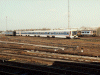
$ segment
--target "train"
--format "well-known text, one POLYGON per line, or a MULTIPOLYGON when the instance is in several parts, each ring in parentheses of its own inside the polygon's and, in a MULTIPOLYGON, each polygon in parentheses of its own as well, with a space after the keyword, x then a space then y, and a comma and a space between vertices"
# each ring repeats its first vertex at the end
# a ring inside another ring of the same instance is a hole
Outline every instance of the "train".
POLYGON ((91 36, 95 37, 96 35, 96 30, 78 30, 77 32, 77 36, 81 37, 86 36, 91 36))
MULTIPOLYGON (((13 32, 12 30, 11 33, 9 32, 10 33, 6 32, 5 31, 5 35, 11 35, 14 36, 12 35, 19 36, 33 36, 37 37, 35 36, 40 37, 51 37, 56 38, 54 37, 63 38, 78 38, 77 34, 77 30, 47 30, 43 31, 17 31, 16 30, 16 35, 12 33, 13 32)), ((14 32, 15 32, 15 31, 14 31, 14 32)))
POLYGON ((16 31, 6 31, 4 34, 7 36, 16 36, 16 31))
POLYGON ((5 34, 6 36, 10 35, 8 36, 29 36, 42 37, 51 37, 56 38, 54 37, 63 38, 76 38, 86 36, 96 36, 96 31, 94 30, 43 30, 45 31, 41 30, 43 31, 6 31, 5 34))

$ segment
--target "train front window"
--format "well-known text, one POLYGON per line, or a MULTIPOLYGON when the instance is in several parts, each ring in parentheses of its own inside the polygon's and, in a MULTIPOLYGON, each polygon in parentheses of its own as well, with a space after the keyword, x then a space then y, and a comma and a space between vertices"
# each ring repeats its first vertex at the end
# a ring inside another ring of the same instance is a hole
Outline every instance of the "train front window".
POLYGON ((96 33, 96 31, 93 31, 93 33, 96 33))
POLYGON ((72 31, 72 36, 77 35, 77 31, 72 31))

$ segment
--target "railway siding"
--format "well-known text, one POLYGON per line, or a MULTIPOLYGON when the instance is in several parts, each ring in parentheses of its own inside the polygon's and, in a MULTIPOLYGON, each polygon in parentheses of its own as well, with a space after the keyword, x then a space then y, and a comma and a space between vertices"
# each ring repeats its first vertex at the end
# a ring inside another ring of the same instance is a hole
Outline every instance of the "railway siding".
POLYGON ((11 43, 4 41, 5 42, 1 41, 0 46, 0 47, 11 48, 17 49, 21 49, 26 50, 24 49, 29 50, 34 50, 38 51, 36 50, 40 51, 44 51, 54 53, 58 53, 69 54, 80 55, 89 56, 93 56, 100 57, 99 51, 100 52, 98 47, 98 49, 95 47, 94 47, 90 49, 89 50, 90 46, 88 49, 88 46, 84 47, 83 45, 83 47, 77 46, 71 46, 73 47, 69 46, 68 48, 68 44, 66 48, 65 44, 63 47, 56 47, 43 45, 39 45, 29 44, 29 45, 25 43, 25 46, 24 43, 18 43, 14 42, 16 43, 11 42, 11 43), (64 50, 60 49, 63 48, 64 48, 64 50), (40 46, 42 47, 39 47, 40 46), (51 48, 48 48, 49 47, 51 48))
POLYGON ((33 44, 23 43, 13 42, 1 41, 0 42, 0 43, 13 44, 17 44, 21 45, 19 44, 23 45, 27 45, 40 47, 44 48, 48 48, 59 49, 64 50, 64 48, 62 47, 57 47, 51 46, 41 45, 37 45, 33 44))
MULTIPOLYGON (((87 40, 75 39, 63 39, 51 38, 47 38, 29 37, 10 36, 0 37, 1 42, 0 43, 0 59, 2 59, 2 61, 0 61, 1 62, 6 63, 4 64, 9 64, 13 62, 13 63, 18 62, 25 64, 25 63, 30 64, 27 67, 31 64, 34 64, 40 66, 38 67, 34 67, 37 69, 41 68, 40 65, 51 66, 55 67, 58 69, 53 69, 53 72, 56 71, 56 72, 60 71, 62 72, 57 75, 61 74, 65 74, 64 75, 71 72, 71 75, 73 70, 73 74, 84 74, 86 75, 91 74, 98 75, 100 71, 100 44, 98 41, 97 43, 92 41, 91 42, 87 40), (81 63, 86 63, 82 65, 83 64, 81 63), (63 47, 64 49, 64 50, 62 49, 63 47), (81 64, 81 67, 80 65, 81 64), (87 64, 89 65, 86 65, 87 64)), ((51 69, 46 70, 48 68, 43 68, 48 72, 52 71, 51 69)), ((25 66, 26 68, 26 65, 25 66)))
POLYGON ((0 48, 0 52, 6 54, 4 53, 8 54, 6 53, 10 54, 14 54, 28 56, 37 57, 44 58, 55 59, 68 60, 76 61, 85 62, 100 62, 100 58, 96 57, 80 56, 76 55, 60 54, 54 53, 42 52, 36 51, 30 50, 32 51, 28 50, 17 50, 13 49, 3 50, 5 49, 1 50, 0 48))
MULTIPOLYGON (((20 62, 14 62, 5 60, 3 63, 1 59, 0 61, 0 67, 4 69, 2 72, 2 73, 6 70, 6 73, 11 74, 13 71, 13 75, 15 73, 20 73, 20 74, 24 73, 25 74, 26 72, 28 75, 31 71, 32 73, 31 74, 36 73, 36 74, 40 73, 44 75, 50 74, 53 75, 58 75, 73 74, 79 74, 77 75, 82 74, 82 75, 95 74, 99 74, 100 68, 99 70, 100 67, 96 65, 90 64, 81 63, 75 62, 54 62, 52 66, 44 66, 33 64, 26 64, 22 62, 18 63, 20 62), (6 68, 5 70, 5 67, 9 69, 9 72, 6 68), (83 66, 84 64, 84 68, 83 66), (13 70, 10 70, 11 69, 13 70)), ((1 74, 1 70, 0 72, 1 74)))

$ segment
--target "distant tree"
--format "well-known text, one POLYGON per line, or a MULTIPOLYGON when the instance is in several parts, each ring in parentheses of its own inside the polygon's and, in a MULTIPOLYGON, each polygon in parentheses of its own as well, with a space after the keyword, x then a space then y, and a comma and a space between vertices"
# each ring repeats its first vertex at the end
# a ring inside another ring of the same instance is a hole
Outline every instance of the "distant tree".
POLYGON ((100 36, 100 27, 98 28, 97 29, 97 36, 100 36))

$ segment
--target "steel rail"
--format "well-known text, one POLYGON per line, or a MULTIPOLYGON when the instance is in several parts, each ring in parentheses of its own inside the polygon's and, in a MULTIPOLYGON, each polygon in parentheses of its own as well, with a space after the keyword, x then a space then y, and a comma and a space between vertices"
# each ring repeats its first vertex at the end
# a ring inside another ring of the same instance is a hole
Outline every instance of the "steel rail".
POLYGON ((26 45, 35 46, 48 48, 60 49, 64 50, 66 48, 60 47, 49 46, 43 45, 37 45, 33 44, 23 43, 13 42, 1 41, 0 42, 0 43, 4 43, 8 44, 6 43, 13 44, 17 44, 26 45))

